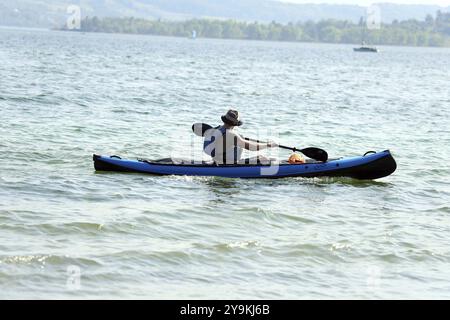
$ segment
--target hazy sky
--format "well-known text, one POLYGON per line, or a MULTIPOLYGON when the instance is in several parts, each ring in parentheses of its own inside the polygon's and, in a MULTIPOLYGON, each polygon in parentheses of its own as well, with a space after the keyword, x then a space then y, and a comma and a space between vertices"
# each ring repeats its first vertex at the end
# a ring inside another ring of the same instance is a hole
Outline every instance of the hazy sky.
POLYGON ((450 0, 385 0, 381 1, 361 0, 278 0, 278 1, 298 3, 319 3, 342 4, 365 5, 369 5, 373 3, 387 3, 408 4, 426 4, 431 5, 450 6, 450 0))

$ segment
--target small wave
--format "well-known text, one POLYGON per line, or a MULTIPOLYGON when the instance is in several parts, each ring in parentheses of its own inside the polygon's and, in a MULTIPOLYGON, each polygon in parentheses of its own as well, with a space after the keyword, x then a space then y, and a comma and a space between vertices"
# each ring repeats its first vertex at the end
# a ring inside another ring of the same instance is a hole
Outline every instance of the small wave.
POLYGON ((22 96, 17 96, 3 97, 5 101, 6 100, 12 101, 15 102, 30 102, 30 103, 34 102, 50 104, 51 103, 52 105, 61 103, 66 102, 70 102, 70 100, 65 97, 61 96, 54 95, 53 93, 47 93, 43 92, 45 93, 34 94, 36 95, 22 96))
POLYGON ((108 254, 108 258, 118 257, 121 259, 127 259, 128 261, 135 260, 139 261, 139 262, 148 266, 150 264, 160 265, 160 263, 166 263, 173 266, 176 265, 184 265, 192 259, 194 258, 194 255, 189 253, 184 250, 166 250, 146 252, 144 251, 126 250, 124 251, 120 251, 112 254, 108 254))
POLYGON ((448 206, 444 206, 442 207, 436 208, 436 211, 448 213, 450 213, 450 207, 448 206))
POLYGON ((83 266, 90 266, 101 265, 101 263, 94 259, 82 257, 71 257, 68 255, 47 255, 37 254, 35 255, 20 255, 8 256, 0 258, 0 264, 26 265, 31 265, 35 264, 43 266, 48 265, 67 265, 69 264, 83 266))
POLYGON ((219 251, 231 251, 235 249, 239 249, 252 248, 260 247, 260 243, 261 242, 249 240, 251 241, 239 241, 228 243, 224 243, 215 245, 214 248, 219 251))
POLYGON ((353 248, 352 247, 349 243, 335 243, 331 245, 330 251, 334 252, 339 251, 349 251, 353 248))
POLYGON ((136 98, 132 98, 131 101, 134 102, 138 103, 139 104, 148 104, 149 102, 149 100, 147 99, 142 98, 138 97, 134 97, 136 98))
POLYGON ((294 221, 304 223, 316 223, 316 221, 312 219, 311 219, 296 215, 287 213, 279 213, 278 215, 283 218, 294 221))
POLYGON ((104 225, 99 223, 81 222, 71 222, 73 223, 53 224, 45 224, 33 225, 39 230, 46 234, 61 233, 65 233, 90 234, 94 233, 95 234, 102 231, 104 225))
POLYGON ((386 254, 382 254, 376 255, 378 258, 384 262, 395 263, 397 263, 403 260, 403 258, 397 254, 395 253, 384 253, 386 254))
POLYGON ((299 259, 303 259, 305 263, 320 264, 341 261, 345 261, 345 256, 337 251, 335 249, 334 251, 330 250, 330 245, 319 244, 309 243, 300 243, 302 244, 290 245, 286 245, 267 248, 268 247, 263 248, 262 253, 267 256, 279 259, 283 259, 284 261, 291 260, 297 261, 299 259))

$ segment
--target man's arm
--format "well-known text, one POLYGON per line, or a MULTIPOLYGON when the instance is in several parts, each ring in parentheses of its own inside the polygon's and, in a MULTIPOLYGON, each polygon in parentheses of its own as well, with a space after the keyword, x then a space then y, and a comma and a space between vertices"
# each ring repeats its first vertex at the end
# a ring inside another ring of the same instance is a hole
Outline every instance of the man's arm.
POLYGON ((243 138, 238 134, 234 133, 235 136, 237 140, 237 145, 240 147, 250 151, 256 151, 274 147, 277 147, 278 145, 277 143, 273 142, 262 143, 254 141, 246 140, 243 138))

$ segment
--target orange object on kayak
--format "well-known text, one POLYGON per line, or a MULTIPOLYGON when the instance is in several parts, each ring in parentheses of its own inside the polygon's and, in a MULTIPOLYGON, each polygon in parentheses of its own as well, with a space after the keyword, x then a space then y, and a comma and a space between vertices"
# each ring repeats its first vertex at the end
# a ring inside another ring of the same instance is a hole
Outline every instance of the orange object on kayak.
POLYGON ((292 164, 304 163, 306 162, 304 158, 300 155, 296 153, 295 153, 291 155, 288 160, 289 163, 292 164))

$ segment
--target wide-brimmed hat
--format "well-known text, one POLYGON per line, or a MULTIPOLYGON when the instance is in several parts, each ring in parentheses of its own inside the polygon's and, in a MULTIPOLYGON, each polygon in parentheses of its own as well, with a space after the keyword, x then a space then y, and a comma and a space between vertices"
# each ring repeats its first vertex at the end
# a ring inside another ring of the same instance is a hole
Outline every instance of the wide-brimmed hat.
POLYGON ((239 119, 239 115, 238 111, 230 109, 226 114, 221 117, 222 121, 226 124, 233 126, 240 126, 244 123, 239 119))

